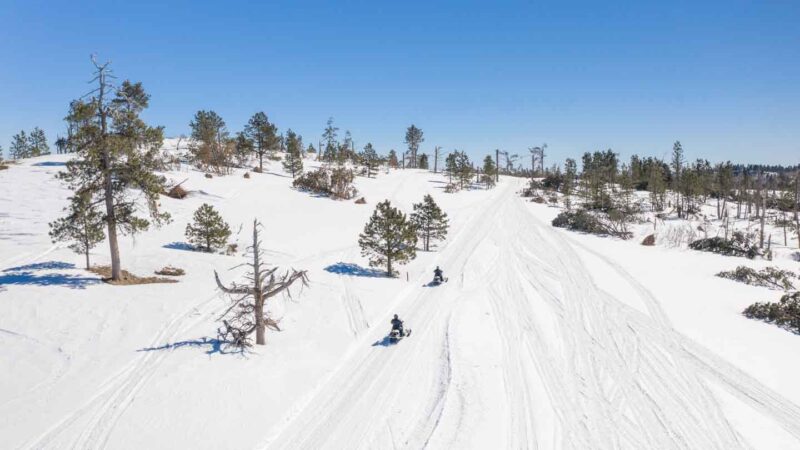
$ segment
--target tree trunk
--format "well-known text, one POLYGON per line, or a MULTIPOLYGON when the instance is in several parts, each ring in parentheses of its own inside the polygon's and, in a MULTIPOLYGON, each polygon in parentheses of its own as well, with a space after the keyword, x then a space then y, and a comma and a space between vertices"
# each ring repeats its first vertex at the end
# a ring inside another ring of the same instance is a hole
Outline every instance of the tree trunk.
POLYGON ((256 345, 266 345, 265 336, 264 309, 264 300, 262 291, 260 287, 254 289, 255 304, 256 334, 256 345))
POLYGON ((90 258, 88 246, 85 252, 85 256, 86 268, 88 271, 90 268, 90 258))

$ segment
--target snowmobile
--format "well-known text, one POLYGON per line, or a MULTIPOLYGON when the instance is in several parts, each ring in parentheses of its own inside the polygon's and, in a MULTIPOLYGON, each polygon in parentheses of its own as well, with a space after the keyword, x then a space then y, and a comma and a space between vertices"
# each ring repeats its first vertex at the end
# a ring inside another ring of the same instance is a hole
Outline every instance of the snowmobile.
POLYGON ((388 338, 390 343, 394 344, 397 343, 404 338, 411 336, 411 330, 409 329, 402 332, 398 329, 392 329, 389 334, 388 338))

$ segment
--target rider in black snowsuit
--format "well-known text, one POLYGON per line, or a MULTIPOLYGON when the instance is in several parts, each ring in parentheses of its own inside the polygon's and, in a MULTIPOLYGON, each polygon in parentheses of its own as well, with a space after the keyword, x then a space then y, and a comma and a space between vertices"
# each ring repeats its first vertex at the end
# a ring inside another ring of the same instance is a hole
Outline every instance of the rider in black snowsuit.
POLYGON ((443 282, 444 280, 443 275, 443 271, 437 266, 435 270, 434 271, 434 281, 443 282))
POLYGON ((397 330, 400 332, 400 336, 404 336, 403 321, 399 319, 397 314, 395 314, 393 319, 391 321, 392 326, 392 330, 397 330))

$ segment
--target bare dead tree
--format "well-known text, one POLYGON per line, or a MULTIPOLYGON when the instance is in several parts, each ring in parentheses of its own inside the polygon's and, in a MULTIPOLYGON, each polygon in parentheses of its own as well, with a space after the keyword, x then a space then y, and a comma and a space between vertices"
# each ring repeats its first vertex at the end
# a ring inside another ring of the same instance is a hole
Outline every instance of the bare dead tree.
POLYGON ((250 270, 245 277, 247 282, 243 284, 232 283, 229 287, 223 285, 216 271, 214 273, 216 282, 219 288, 230 297, 231 304, 219 318, 223 323, 224 328, 218 330, 220 340, 230 342, 234 345, 244 347, 250 346, 250 334, 256 332, 256 345, 266 345, 265 334, 267 328, 280 332, 278 321, 268 315, 264 308, 266 300, 282 293, 291 296, 290 287, 299 280, 303 286, 307 286, 308 279, 306 270, 299 271, 292 269, 280 275, 276 274, 278 267, 268 268, 263 261, 263 253, 259 236, 260 223, 254 219, 253 228, 253 245, 247 248, 252 261, 245 264, 250 270))

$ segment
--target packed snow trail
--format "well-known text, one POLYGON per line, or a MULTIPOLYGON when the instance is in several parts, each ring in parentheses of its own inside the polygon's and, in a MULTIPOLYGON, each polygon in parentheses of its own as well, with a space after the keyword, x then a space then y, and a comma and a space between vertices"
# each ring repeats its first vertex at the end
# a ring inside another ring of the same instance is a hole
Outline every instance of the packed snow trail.
POLYGON ((475 427, 494 428, 493 444, 497 448, 685 448, 720 449, 751 448, 732 426, 710 388, 711 384, 730 390, 800 440, 800 408, 674 330, 654 296, 611 260, 604 260, 632 286, 649 312, 644 314, 599 288, 576 252, 577 243, 533 216, 524 202, 514 195, 514 183, 501 183, 486 209, 476 212, 468 225, 457 231, 435 261, 448 272, 452 282, 436 288, 405 291, 395 308, 415 334, 393 347, 368 344, 379 341, 389 327, 378 324, 368 335, 362 350, 343 363, 301 411, 273 430, 262 447, 279 449, 477 447, 475 427), (475 334, 474 340, 499 344, 503 398, 495 398, 497 378, 482 376, 481 359, 490 356, 459 345, 453 336, 475 334), (492 311, 482 322, 465 316, 466 305, 484 304, 492 311), (502 411, 499 418, 482 411, 483 406, 502 411))

